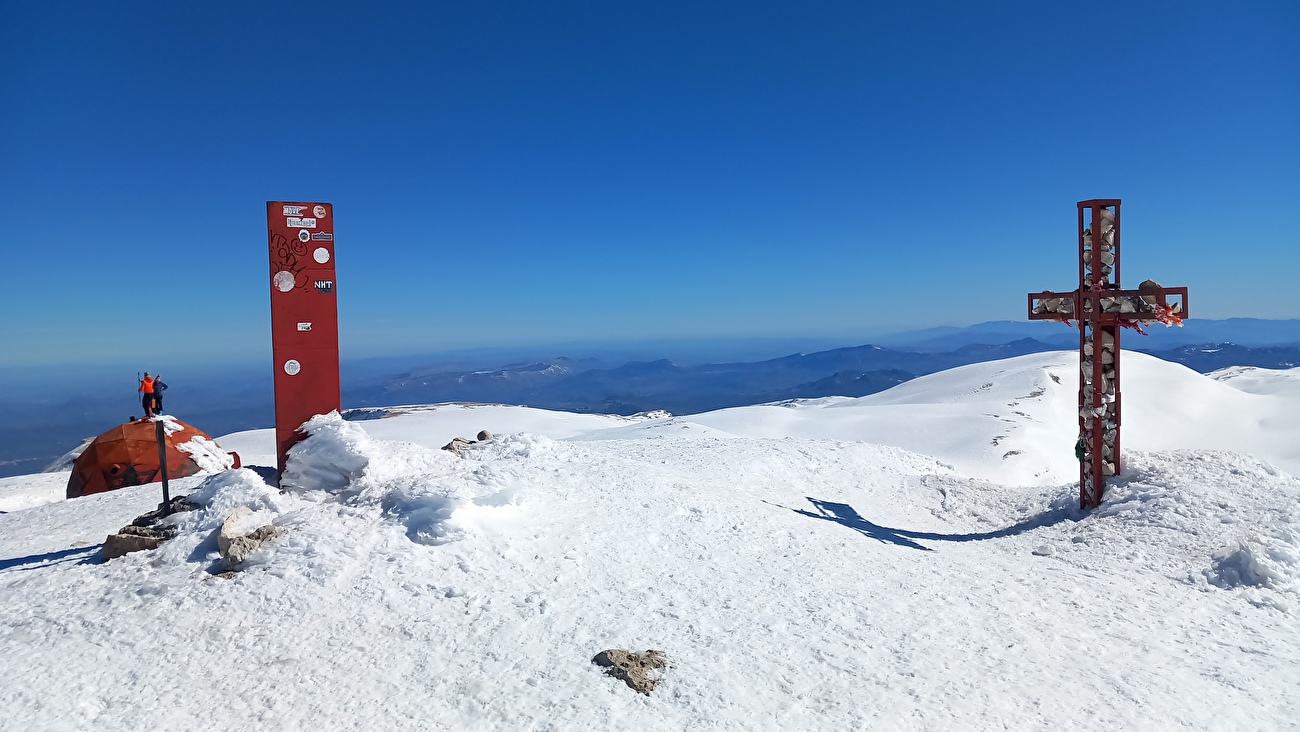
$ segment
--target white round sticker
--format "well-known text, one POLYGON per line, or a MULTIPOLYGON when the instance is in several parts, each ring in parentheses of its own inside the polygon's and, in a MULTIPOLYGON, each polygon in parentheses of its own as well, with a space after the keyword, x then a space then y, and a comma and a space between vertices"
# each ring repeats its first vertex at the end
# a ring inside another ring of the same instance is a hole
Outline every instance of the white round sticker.
POLYGON ((322 264, 329 262, 330 257, 329 250, 323 247, 318 247, 313 253, 314 260, 322 264))
POLYGON ((275 275, 273 279, 273 283, 277 290, 281 292, 288 292, 293 289, 295 282, 295 277, 291 272, 282 270, 275 275))
POLYGON ((290 359, 284 365, 284 369, 287 374, 291 376, 296 375, 301 371, 301 364, 296 360, 290 359))
POLYGON ((327 212, 326 208, 322 205, 315 205, 313 211, 315 217, 320 218, 325 217, 327 212))
POLYGON ((305 229, 300 229, 298 235, 298 237, 302 243, 307 243, 310 241, 310 233, 305 229))

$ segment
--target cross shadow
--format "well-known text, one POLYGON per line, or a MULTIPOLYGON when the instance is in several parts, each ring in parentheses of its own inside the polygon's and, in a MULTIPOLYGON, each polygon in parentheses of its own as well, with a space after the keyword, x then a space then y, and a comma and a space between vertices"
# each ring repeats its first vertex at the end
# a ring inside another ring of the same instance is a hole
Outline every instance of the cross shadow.
POLYGON ((1077 520, 1082 514, 1075 506, 1062 506, 1046 510, 1003 529, 985 532, 947 534, 892 528, 873 523, 862 516, 849 504, 824 501, 807 497, 817 511, 791 509, 796 513, 818 519, 838 523, 879 541, 924 551, 934 550, 916 542, 915 539, 957 542, 981 541, 1012 536, 1068 520, 1077 520))
POLYGON ((102 548, 102 544, 80 547, 42 554, 26 556, 8 559, 0 559, 0 572, 14 569, 21 571, 77 561, 78 564, 94 564, 99 563, 99 553, 102 548))

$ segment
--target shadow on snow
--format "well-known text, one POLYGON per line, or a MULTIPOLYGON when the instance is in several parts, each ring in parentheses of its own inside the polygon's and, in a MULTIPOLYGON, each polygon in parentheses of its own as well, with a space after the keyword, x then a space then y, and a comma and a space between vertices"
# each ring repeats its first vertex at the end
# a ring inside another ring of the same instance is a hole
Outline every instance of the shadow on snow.
POLYGON ((7 559, 0 559, 0 571, 6 571, 12 569, 27 570, 75 561, 80 564, 99 564, 99 553, 103 545, 97 544, 41 554, 7 559))
POLYGON ((1050 509, 1005 528, 986 532, 946 534, 885 527, 867 520, 848 504, 830 502, 807 497, 817 511, 791 509, 796 513, 818 519, 838 523, 876 540, 924 551, 934 550, 916 542, 915 539, 957 542, 981 541, 1017 535, 1042 527, 1050 526, 1065 520, 1078 520, 1081 512, 1075 507, 1066 505, 1050 509))

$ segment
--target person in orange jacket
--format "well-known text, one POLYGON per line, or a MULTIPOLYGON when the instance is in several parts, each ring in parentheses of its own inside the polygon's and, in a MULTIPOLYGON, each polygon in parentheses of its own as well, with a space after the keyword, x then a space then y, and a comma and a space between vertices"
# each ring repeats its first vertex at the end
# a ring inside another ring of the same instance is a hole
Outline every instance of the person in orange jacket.
POLYGON ((144 410, 144 417, 147 418, 153 416, 154 399, 154 379, 146 371, 138 389, 142 396, 141 403, 144 410))

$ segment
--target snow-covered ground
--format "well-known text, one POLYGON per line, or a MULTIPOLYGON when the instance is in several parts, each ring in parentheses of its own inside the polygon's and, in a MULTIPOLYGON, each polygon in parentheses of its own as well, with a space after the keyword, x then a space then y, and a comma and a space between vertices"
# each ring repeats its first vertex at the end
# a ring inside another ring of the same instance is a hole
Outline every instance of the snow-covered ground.
MULTIPOLYGON (((1066 351, 962 367, 859 399, 829 398, 679 417, 628 419, 495 406, 410 407, 364 423, 319 417, 291 458, 283 494, 250 468, 172 482, 205 507, 177 518, 178 536, 159 549, 99 564, 99 542, 159 501, 157 485, 62 501, 67 472, 0 479, 0 604, 0 729, 266 728, 273 729, 760 729, 1161 729, 1295 729, 1300 710, 1300 372, 1233 369, 1207 376, 1138 353, 1125 354, 1123 375, 1125 471, 1097 512, 1078 512, 1073 443, 1076 357, 1066 351), (217 577, 215 527, 238 505, 289 531, 258 550, 242 573, 217 577), (605 648, 664 650, 672 664, 651 696, 640 696, 590 663, 605 648), (458 457, 437 447, 482 428, 498 436, 458 457)), ((260 430, 217 438, 254 467, 274 464, 272 431, 260 430)))

